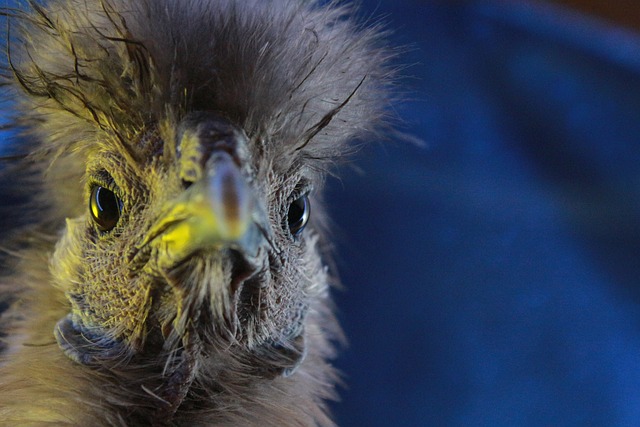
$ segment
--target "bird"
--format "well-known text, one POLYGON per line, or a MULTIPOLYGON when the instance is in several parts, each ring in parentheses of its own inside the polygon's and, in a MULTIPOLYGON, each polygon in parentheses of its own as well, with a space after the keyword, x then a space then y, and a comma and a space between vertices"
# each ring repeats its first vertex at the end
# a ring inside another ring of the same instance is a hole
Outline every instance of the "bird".
POLYGON ((342 380, 333 363, 343 339, 332 297, 338 279, 332 255, 332 227, 323 190, 327 177, 369 140, 382 137, 391 122, 396 50, 389 46, 385 24, 360 16, 355 5, 334 1, 306 0, 54 0, 4 7, 6 55, 2 78, 4 129, 7 146, 17 154, 3 158, 3 187, 17 197, 2 209, 20 220, 2 229, 0 284, 0 424, 8 426, 334 426, 329 407, 342 380))

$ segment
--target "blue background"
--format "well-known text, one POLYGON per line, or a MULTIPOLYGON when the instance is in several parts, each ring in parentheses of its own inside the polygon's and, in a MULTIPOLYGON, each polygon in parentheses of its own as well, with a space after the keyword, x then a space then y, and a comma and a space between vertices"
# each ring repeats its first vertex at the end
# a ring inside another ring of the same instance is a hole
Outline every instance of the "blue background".
POLYGON ((424 141, 424 147, 402 141, 374 144, 357 157, 357 168, 344 167, 341 181, 332 181, 330 212, 337 223, 339 266, 346 291, 336 293, 342 321, 350 342, 337 363, 347 378, 341 402, 333 407, 340 426, 639 426, 640 422, 640 36, 561 9, 524 2, 373 0, 362 5, 375 16, 384 15, 394 33, 393 42, 411 47, 400 61, 409 65, 403 85, 410 100, 397 108, 408 133, 424 141))

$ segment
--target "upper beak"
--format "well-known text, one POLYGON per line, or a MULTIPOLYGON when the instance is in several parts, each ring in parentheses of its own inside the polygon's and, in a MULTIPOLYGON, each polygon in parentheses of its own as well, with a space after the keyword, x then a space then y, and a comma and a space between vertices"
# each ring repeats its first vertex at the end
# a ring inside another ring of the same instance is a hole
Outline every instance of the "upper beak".
POLYGON ((260 226, 264 224, 265 216, 260 209, 253 192, 231 155, 224 151, 213 152, 207 163, 206 170, 202 177, 166 206, 161 217, 150 230, 143 244, 149 244, 159 250, 159 262, 161 267, 169 267, 185 259, 190 255, 200 250, 228 247, 240 250, 247 256, 256 256, 262 237, 260 226))

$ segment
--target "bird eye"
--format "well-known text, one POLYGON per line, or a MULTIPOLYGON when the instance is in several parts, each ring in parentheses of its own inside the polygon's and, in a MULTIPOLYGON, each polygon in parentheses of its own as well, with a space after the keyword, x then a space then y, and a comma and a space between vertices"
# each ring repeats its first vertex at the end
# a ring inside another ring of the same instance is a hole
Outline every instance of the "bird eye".
POLYGON ((101 231, 109 231, 116 226, 120 217, 122 208, 122 202, 113 192, 106 188, 101 186, 95 186, 92 190, 89 203, 90 211, 93 219, 101 231))
POLYGON ((288 223, 289 229, 292 235, 295 236, 299 235, 305 227, 310 217, 310 203, 307 195, 303 195, 291 203, 288 212, 288 223))

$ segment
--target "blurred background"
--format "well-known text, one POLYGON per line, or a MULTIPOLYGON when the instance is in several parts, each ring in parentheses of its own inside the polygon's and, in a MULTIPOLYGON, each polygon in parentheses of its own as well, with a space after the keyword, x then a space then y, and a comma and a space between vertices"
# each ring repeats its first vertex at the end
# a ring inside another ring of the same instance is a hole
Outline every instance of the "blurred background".
POLYGON ((406 132, 424 141, 424 147, 402 141, 373 144, 359 154, 354 166, 343 168, 340 181, 333 180, 328 200, 336 226, 339 265, 345 291, 336 293, 340 315, 350 343, 336 363, 345 373, 346 386, 334 411, 340 426, 640 426, 640 33, 640 2, 636 0, 543 2, 513 1, 362 0, 366 15, 382 16, 393 30, 392 43, 409 47, 399 62, 409 65, 402 86, 409 100, 397 108, 406 132))

